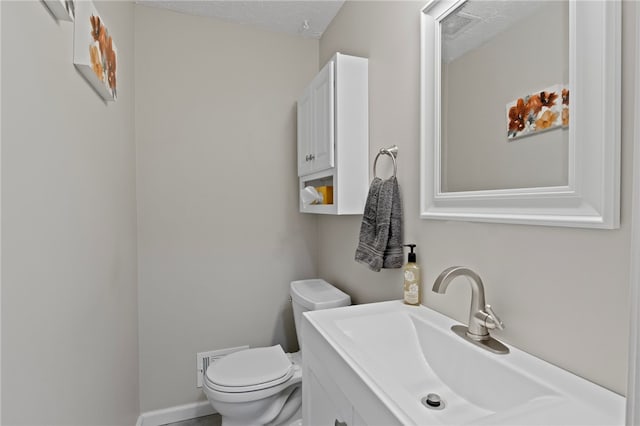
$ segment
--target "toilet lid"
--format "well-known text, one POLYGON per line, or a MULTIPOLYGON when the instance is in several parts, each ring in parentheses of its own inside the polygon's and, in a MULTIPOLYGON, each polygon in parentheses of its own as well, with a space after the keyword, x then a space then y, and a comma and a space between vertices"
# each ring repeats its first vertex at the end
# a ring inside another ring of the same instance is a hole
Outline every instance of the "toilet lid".
POLYGON ((292 363, 279 345, 269 347, 255 348, 234 352, 215 362, 207 369, 206 376, 213 388, 230 392, 241 392, 260 389, 283 383, 291 377, 293 373, 292 363))

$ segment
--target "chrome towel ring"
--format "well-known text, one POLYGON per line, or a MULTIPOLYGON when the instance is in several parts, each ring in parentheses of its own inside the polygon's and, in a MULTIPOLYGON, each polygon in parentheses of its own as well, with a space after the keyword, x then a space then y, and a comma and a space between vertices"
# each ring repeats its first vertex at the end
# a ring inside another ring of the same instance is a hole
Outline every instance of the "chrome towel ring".
POLYGON ((398 149, 397 145, 393 145, 388 148, 381 148, 375 158, 373 166, 373 172, 374 178, 377 177, 376 168, 377 162, 380 155, 389 155, 392 159, 394 168, 393 177, 396 177, 397 171, 397 165, 396 158, 398 154, 398 149))

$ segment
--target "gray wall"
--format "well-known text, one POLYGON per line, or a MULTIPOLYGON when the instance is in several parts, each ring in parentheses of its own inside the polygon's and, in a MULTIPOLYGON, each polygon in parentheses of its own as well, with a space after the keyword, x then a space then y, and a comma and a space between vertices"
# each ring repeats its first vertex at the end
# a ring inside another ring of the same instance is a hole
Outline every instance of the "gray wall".
POLYGON ((195 352, 242 345, 258 346, 279 343, 289 350, 296 348, 288 291, 289 281, 314 276, 316 259, 316 218, 298 213, 296 158, 296 99, 318 70, 318 41, 255 30, 250 27, 136 5, 136 125, 138 197, 140 379, 142 412, 205 399, 203 392, 195 387, 195 352))
POLYGON ((118 46, 118 102, 105 104, 72 65, 73 25, 67 22, 57 23, 40 1, 10 2, 2 1, 2 364, 2 425, 132 425, 139 414, 138 398, 135 176, 133 65, 133 4, 126 2, 97 3, 96 7, 106 20, 118 46))
MULTIPOLYGON (((620 229, 607 231, 421 220, 419 216, 419 15, 424 2, 358 2, 346 3, 320 41, 320 64, 324 63, 336 51, 370 57, 370 163, 379 148, 395 143, 399 146, 398 177, 404 201, 405 221, 405 241, 417 243, 418 262, 423 268, 424 304, 458 320, 467 322, 471 292, 464 280, 456 281, 445 295, 437 295, 430 290, 437 275, 446 267, 456 264, 466 265, 477 271, 485 282, 487 298, 507 325, 507 329, 495 335, 518 347, 620 393, 625 393, 628 326, 629 221, 633 124, 633 89, 634 41, 633 2, 623 3, 622 202, 622 224, 620 229)), ((320 276, 340 286, 351 294, 355 302, 362 303, 401 298, 402 293, 402 276, 400 270, 385 270, 375 274, 353 260, 361 217, 323 217, 318 218, 318 271, 320 276)))

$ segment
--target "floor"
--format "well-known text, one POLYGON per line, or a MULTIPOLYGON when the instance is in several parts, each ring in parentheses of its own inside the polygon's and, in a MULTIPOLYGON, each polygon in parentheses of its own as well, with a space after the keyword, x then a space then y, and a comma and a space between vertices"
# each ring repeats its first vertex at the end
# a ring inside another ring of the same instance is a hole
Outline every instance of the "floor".
POLYGON ((221 417, 217 414, 213 415, 205 416, 173 423, 168 424, 163 426, 221 426, 221 417))

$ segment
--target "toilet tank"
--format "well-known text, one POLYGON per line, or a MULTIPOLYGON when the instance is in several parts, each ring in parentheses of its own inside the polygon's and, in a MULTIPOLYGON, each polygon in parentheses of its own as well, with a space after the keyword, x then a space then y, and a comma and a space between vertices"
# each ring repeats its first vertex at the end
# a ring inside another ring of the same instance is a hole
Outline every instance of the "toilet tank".
POLYGON ((302 320, 302 312, 309 311, 327 309, 336 307, 347 306, 351 304, 351 300, 349 295, 343 292, 322 279, 306 279, 291 282, 290 288, 294 317, 294 323, 298 340, 299 347, 302 348, 301 326, 302 320))

